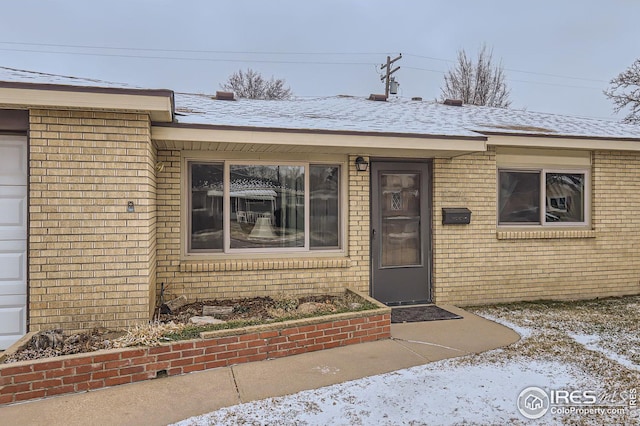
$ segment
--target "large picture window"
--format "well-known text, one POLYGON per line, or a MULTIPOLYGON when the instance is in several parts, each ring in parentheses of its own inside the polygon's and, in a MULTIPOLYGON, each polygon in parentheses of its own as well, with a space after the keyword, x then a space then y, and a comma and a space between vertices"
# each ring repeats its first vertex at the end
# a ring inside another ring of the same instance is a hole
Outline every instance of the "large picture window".
POLYGON ((504 225, 586 225, 588 221, 588 172, 584 170, 577 171, 539 170, 505 170, 499 170, 498 223, 504 225))
POLYGON ((188 218, 189 238, 188 253, 248 251, 297 250, 341 249, 341 202, 340 198, 341 168, 339 164, 275 163, 254 164, 239 162, 189 162, 188 166, 189 194, 188 218))

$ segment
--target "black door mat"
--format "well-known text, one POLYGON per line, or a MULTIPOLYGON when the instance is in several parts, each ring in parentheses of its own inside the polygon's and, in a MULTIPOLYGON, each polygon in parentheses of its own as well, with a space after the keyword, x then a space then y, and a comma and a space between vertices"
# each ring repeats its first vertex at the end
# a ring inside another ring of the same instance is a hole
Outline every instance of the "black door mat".
POLYGON ((391 314, 391 323, 419 322, 426 321, 448 320, 453 319, 462 319, 463 317, 433 305, 428 305, 424 306, 404 307, 393 308, 391 314))

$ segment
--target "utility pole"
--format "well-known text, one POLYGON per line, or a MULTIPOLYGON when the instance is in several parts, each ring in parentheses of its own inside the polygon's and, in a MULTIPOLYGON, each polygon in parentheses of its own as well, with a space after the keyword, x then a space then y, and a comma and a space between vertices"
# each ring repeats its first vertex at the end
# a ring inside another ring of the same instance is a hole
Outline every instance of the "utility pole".
POLYGON ((392 70, 391 65, 397 61, 402 58, 401 52, 398 57, 397 57, 392 60, 389 55, 387 57, 386 64, 381 64, 381 69, 386 69, 386 74, 381 77, 381 81, 385 80, 385 98, 388 98, 390 85, 391 75, 400 69, 400 66, 399 66, 392 70))

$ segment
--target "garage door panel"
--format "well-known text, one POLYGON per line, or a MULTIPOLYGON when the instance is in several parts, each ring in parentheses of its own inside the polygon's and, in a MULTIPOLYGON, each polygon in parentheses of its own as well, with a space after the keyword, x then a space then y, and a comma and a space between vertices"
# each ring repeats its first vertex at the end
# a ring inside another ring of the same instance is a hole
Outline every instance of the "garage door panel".
POLYGON ((17 251, 13 252, 0 252, 0 295, 16 295, 25 294, 26 268, 26 255, 24 251, 17 251))
POLYGON ((26 186, 0 186, 0 240, 18 240, 25 239, 27 226, 26 222, 27 218, 27 193, 26 186))
POLYGON ((26 295, 18 296, 0 296, 0 348, 7 348, 26 333, 26 295))
POLYGON ((0 140, 0 185, 26 185, 28 173, 27 166, 27 145, 24 138, 12 136, 3 136, 0 140))
POLYGON ((28 145, 25 137, 0 135, 0 350, 7 348, 26 333, 27 327, 27 212, 28 205, 27 196, 28 165, 27 160, 28 145))

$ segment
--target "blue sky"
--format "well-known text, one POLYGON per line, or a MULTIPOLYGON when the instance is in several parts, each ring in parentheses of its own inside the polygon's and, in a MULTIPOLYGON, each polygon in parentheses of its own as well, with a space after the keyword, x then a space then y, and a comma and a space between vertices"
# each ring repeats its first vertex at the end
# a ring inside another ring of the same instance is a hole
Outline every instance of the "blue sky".
POLYGON ((494 51, 494 60, 502 60, 509 83, 513 108, 590 117, 621 119, 623 115, 613 116, 611 103, 601 93, 611 79, 639 57, 640 24, 640 2, 631 0, 513 1, 440 1, 418 0, 382 1, 375 0, 293 1, 228 0, 218 1, 112 0, 108 2, 23 0, 3 4, 0 29, 1 66, 124 82, 148 88, 168 88, 178 91, 214 93, 232 72, 250 67, 269 77, 284 78, 297 96, 360 95, 383 92, 379 66, 389 56, 404 53, 396 76, 400 84, 399 96, 436 99, 445 73, 461 47, 473 56, 484 42, 494 51))

